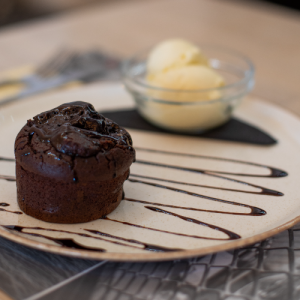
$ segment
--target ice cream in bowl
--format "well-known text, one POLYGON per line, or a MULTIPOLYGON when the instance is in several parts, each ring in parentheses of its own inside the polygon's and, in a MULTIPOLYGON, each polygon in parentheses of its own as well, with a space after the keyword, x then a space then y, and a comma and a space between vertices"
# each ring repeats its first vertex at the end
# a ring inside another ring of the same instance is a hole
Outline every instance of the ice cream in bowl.
POLYGON ((188 41, 180 39, 170 39, 160 43, 149 50, 144 51, 125 61, 123 68, 123 81, 126 88, 134 98, 139 112, 148 122, 167 130, 179 132, 196 133, 203 132, 226 123, 231 117, 233 110, 253 87, 254 83, 254 67, 251 61, 243 55, 230 50, 212 46, 203 46, 199 47, 188 41))

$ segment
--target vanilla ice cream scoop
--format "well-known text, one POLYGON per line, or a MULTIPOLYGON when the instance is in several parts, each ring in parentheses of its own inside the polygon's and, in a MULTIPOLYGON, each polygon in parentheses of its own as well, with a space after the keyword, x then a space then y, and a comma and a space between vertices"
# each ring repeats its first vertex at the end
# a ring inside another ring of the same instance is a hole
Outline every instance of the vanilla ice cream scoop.
MULTIPOLYGON (((215 88, 223 86, 225 83, 223 78, 209 66, 208 60, 199 48, 192 44, 184 40, 178 39, 172 39, 163 42, 156 46, 151 52, 148 57, 147 64, 147 79, 150 84, 157 87, 168 89, 179 90, 183 91, 190 90, 202 90, 215 88)), ((188 101, 211 100, 220 97, 220 93, 213 92, 201 93, 201 97, 195 97, 195 94, 184 98, 174 95, 173 94, 173 99, 168 99, 174 101, 188 101)), ((167 95, 164 91, 156 92, 156 97, 167 100, 167 95)))
POLYGON ((171 39, 163 42, 159 44, 153 49, 149 55, 147 62, 147 68, 148 76, 152 76, 161 72, 165 72, 171 69, 183 67, 189 65, 203 65, 208 66, 208 60, 203 54, 201 50, 190 42, 180 39, 171 39))
POLYGON ((170 92, 163 91, 161 90, 155 91, 156 96, 161 99, 176 101, 186 101, 193 102, 201 100, 203 101, 216 99, 220 97, 221 93, 215 90, 205 91, 204 90, 222 86, 224 85, 224 79, 213 70, 205 66, 201 65, 191 65, 189 66, 185 66, 178 68, 171 69, 165 72, 161 72, 156 74, 152 76, 151 80, 151 84, 155 86, 164 88, 168 89, 186 91, 195 91, 199 90, 199 93, 172 93, 172 98, 170 98, 170 92))

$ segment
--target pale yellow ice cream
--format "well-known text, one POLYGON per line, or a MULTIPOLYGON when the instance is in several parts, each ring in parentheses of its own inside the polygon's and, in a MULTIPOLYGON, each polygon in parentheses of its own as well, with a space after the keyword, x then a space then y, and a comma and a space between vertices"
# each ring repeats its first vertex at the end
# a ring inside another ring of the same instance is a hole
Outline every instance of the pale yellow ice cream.
MULTIPOLYGON (((185 40, 177 39, 170 39, 159 44, 150 52, 147 62, 147 79, 150 84, 157 87, 182 91, 197 90, 202 90, 220 87, 225 84, 223 78, 209 66, 208 60, 199 48, 185 40)), ((178 101, 189 101, 210 100, 220 98, 220 93, 214 91, 194 93, 183 95, 175 94, 163 91, 156 92, 156 97, 167 100, 178 101)))
POLYGON ((192 65, 204 65, 208 66, 208 59, 204 56, 202 52, 199 48, 187 41, 180 39, 171 39, 160 43, 153 49, 149 55, 147 62, 147 69, 148 75, 151 79, 151 75, 155 75, 161 72, 165 72, 171 69, 178 68, 185 66, 192 65))

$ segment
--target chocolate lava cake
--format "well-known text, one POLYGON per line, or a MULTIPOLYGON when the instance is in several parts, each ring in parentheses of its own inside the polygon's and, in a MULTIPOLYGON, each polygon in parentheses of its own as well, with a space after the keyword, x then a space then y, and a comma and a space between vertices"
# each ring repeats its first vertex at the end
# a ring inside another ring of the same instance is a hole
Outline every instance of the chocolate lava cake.
POLYGON ((135 159, 135 153, 129 133, 111 120, 106 118, 97 112, 91 104, 79 101, 65 104, 40 114, 29 120, 16 137, 15 146, 17 191, 18 204, 23 212, 33 217, 47 222, 60 223, 77 223, 91 221, 102 217, 113 211, 119 204, 123 197, 123 184, 129 175, 129 167, 135 159))

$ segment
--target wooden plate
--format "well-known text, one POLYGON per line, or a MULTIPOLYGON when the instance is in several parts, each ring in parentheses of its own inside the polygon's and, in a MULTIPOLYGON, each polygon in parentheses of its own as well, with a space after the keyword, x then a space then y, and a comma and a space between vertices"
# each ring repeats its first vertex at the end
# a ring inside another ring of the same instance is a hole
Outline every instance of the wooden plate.
MULTIPOLYGON (((132 165, 129 180, 124 184, 125 198, 117 209, 106 218, 87 223, 62 225, 43 222, 21 213, 16 200, 16 185, 14 179, 15 160, 1 160, 0 201, 0 235, 4 237, 27 246, 59 254, 94 259, 105 259, 123 261, 147 261, 185 258, 248 245, 273 235, 290 227, 300 220, 300 198, 298 189, 300 162, 300 120, 289 113, 262 101, 247 98, 236 111, 236 116, 268 132, 280 142, 274 146, 262 146, 173 135, 130 130, 137 153, 137 162, 132 165)), ((20 129, 28 119, 41 112, 52 108, 66 102, 80 100, 92 103, 97 110, 108 110, 134 107, 132 100, 120 85, 105 84, 67 90, 27 99, 3 108, 0 112, 0 156, 6 158, 14 158, 14 139, 20 129)))

